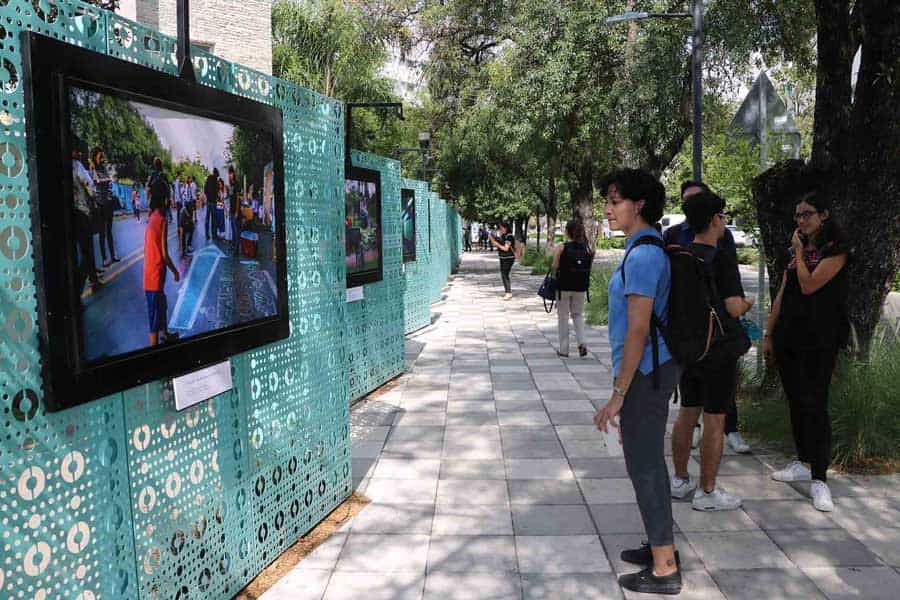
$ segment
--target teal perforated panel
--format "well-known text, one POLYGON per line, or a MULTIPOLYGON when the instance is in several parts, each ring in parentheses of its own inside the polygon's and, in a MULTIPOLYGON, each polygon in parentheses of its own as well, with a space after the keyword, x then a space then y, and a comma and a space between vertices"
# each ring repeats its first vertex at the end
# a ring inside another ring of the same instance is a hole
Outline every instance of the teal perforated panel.
POLYGON ((429 289, 432 264, 432 258, 428 248, 428 209, 429 200, 428 183, 416 180, 402 179, 401 184, 403 188, 412 189, 415 193, 416 219, 416 260, 405 264, 404 272, 405 286, 403 298, 404 310, 405 332, 409 333, 429 325, 431 317, 431 299, 429 289))
POLYGON ((291 338, 232 359, 235 389, 185 412, 175 413, 170 381, 155 382, 62 413, 46 414, 41 404, 29 197, 19 32, 31 30, 174 74, 174 39, 120 17, 77 2, 11 0, 0 5, 2 41, 0 48, 2 94, 0 154, 0 330, 0 406, 5 417, 0 456, 0 598, 50 599, 228 598, 238 591, 281 551, 318 522, 350 493, 349 418, 344 308, 343 203, 343 109, 339 103, 195 49, 194 64, 201 83, 281 106, 285 117, 286 216, 291 338))

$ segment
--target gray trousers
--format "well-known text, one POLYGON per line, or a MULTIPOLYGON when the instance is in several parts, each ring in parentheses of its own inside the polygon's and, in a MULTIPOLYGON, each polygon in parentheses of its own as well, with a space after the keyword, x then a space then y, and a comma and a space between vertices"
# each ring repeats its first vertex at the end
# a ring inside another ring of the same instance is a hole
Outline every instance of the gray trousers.
POLYGON ((561 291, 557 305, 558 313, 558 324, 559 352, 563 354, 569 354, 569 317, 573 320, 577 344, 585 345, 584 322, 584 308, 586 292, 568 291, 561 291))
POLYGON ((664 441, 670 400, 679 378, 679 368, 673 359, 659 367, 659 390, 654 390, 652 373, 644 376, 638 368, 626 396, 620 415, 621 435, 626 468, 633 485, 648 541, 651 546, 664 546, 673 544, 673 522, 671 500, 670 480, 664 453, 664 441))

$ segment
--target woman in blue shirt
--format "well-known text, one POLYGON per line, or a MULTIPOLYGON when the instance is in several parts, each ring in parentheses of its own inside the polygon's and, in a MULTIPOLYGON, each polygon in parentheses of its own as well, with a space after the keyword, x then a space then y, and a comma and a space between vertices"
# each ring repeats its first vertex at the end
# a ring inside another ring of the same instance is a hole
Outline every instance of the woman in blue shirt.
POLYGON ((615 381, 611 398, 593 418, 599 430, 607 431, 607 426, 619 427, 627 471, 632 482, 649 543, 636 549, 622 551, 623 561, 643 566, 645 570, 621 576, 618 581, 622 587, 636 592, 674 594, 681 591, 681 577, 674 548, 669 476, 664 454, 664 439, 668 414, 668 402, 678 381, 679 370, 668 349, 661 333, 657 332, 657 370, 654 374, 652 315, 665 327, 671 276, 668 257, 660 246, 646 243, 634 245, 641 237, 663 238, 654 226, 662 216, 665 204, 665 189, 653 176, 644 170, 620 169, 606 176, 601 184, 601 192, 607 199, 605 213, 612 228, 622 230, 628 237, 626 256, 609 283, 609 335, 615 381))

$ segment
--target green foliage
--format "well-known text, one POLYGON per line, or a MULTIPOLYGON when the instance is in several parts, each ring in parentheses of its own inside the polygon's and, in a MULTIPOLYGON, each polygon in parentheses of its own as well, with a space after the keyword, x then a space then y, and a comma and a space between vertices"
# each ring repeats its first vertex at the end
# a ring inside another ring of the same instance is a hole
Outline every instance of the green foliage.
POLYGON ((759 251, 755 248, 738 248, 737 251, 738 259, 738 263, 742 265, 752 265, 756 266, 759 262, 759 251))
POLYGON ((900 272, 898 272, 895 276, 893 281, 892 284, 892 291, 899 292, 900 292, 900 272))
POLYGON ((263 181, 264 167, 273 160, 271 143, 265 133, 261 130, 246 130, 242 128, 235 128, 232 137, 227 146, 227 155, 230 162, 234 164, 239 183, 243 185, 245 180, 248 190, 251 185, 255 186, 255 191, 259 191, 263 181))
POLYGON ((597 242, 597 248, 604 250, 617 249, 624 250, 627 237, 612 237, 610 238, 600 238, 597 242))
MULTIPOLYGON (((198 187, 198 189, 202 189, 205 180, 209 173, 205 165, 204 166, 198 157, 191 161, 183 160, 168 167, 168 171, 164 166, 164 171, 169 181, 173 181, 180 176, 186 180, 188 176, 191 176, 198 187)), ((138 183, 143 184, 145 180, 139 180, 138 183)))
POLYGON ((591 275, 590 288, 590 302, 586 303, 585 308, 585 313, 586 323, 590 325, 608 325, 609 304, 608 289, 610 279, 613 274, 615 268, 611 265, 605 264, 603 265, 595 265, 591 275))
POLYGON ((531 275, 546 275, 550 270, 553 258, 552 254, 548 254, 538 251, 535 256, 535 260, 531 263, 532 268, 531 275))
POLYGON ((118 177, 141 181, 145 181, 149 174, 154 157, 160 157, 167 169, 171 169, 172 160, 170 152, 162 146, 155 132, 128 102, 120 98, 82 90, 73 89, 70 98, 72 133, 83 148, 88 153, 96 147, 103 148, 108 163, 115 166, 118 177))
MULTIPOLYGON (((829 396, 829 411, 832 422, 833 461, 835 465, 852 470, 868 470, 900 459, 900 446, 896 443, 900 436, 900 421, 896 418, 900 409, 900 396, 895 387, 900 377, 900 341, 893 339, 874 343, 867 360, 859 360, 848 353, 841 356, 833 378, 829 396)), ((749 377, 742 389, 740 414, 746 430, 749 434, 773 443, 781 450, 789 453, 793 446, 787 402, 782 389, 777 385, 772 389, 761 389, 753 378, 749 377)))

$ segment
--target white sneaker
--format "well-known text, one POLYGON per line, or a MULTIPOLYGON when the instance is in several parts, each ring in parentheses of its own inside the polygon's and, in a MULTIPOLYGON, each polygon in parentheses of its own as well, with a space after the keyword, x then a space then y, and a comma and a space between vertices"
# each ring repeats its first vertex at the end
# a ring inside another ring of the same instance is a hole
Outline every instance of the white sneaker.
POLYGON ((692 502, 692 509, 700 511, 718 511, 735 510, 741 507, 742 503, 742 499, 726 492, 720 488, 716 487, 712 492, 708 493, 699 488, 695 493, 692 502))
POLYGON ((794 461, 787 466, 780 470, 773 472, 771 476, 774 480, 782 482, 809 481, 811 480, 811 471, 799 461, 794 461))
POLYGON ((810 492, 812 497, 814 507, 820 511, 827 512, 831 512, 834 508, 830 489, 826 483, 815 479, 811 484, 810 492))
POLYGON ((702 436, 702 432, 701 427, 698 425, 694 427, 692 437, 692 446, 691 444, 692 449, 698 448, 700 444, 702 436))
POLYGON ((726 438, 728 446, 734 451, 741 454, 751 453, 750 447, 742 437, 739 432, 732 432, 727 435, 726 438))
POLYGON ((695 481, 689 475, 687 479, 683 479, 677 476, 673 476, 671 480, 671 497, 678 499, 683 499, 693 492, 697 485, 695 481))

